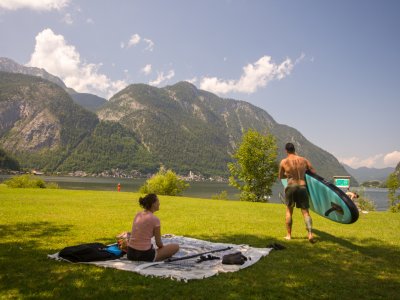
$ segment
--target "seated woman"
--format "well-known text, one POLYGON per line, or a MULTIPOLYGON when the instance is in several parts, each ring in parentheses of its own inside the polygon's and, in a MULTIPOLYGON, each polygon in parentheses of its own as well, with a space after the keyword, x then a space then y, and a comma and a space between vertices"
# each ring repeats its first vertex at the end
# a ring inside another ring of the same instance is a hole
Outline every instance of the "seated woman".
POLYGON ((127 257, 129 260, 140 261, 160 261, 170 257, 179 251, 179 244, 163 244, 161 238, 160 220, 153 213, 159 210, 160 203, 156 194, 149 194, 139 199, 139 204, 144 210, 137 213, 133 221, 132 230, 128 246, 127 257), (154 235, 157 249, 154 249, 151 240, 154 235))

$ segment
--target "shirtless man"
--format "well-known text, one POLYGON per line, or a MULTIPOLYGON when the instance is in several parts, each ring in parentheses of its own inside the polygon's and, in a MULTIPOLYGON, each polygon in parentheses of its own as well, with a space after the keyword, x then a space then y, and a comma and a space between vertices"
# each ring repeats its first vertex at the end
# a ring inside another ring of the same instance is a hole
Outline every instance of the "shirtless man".
POLYGON ((308 169, 312 174, 316 172, 309 161, 303 157, 299 156, 295 153, 295 146, 291 143, 287 143, 285 147, 287 157, 280 162, 279 173, 279 179, 287 178, 288 184, 285 190, 286 218, 286 224, 287 234, 285 239, 289 240, 291 239, 292 223, 292 217, 294 206, 301 209, 308 233, 308 238, 311 243, 315 242, 312 231, 312 220, 309 211, 309 202, 305 179, 305 173, 308 169))
POLYGON ((349 189, 346 193, 346 194, 350 199, 354 201, 354 199, 360 198, 359 197, 359 195, 355 192, 351 192, 349 189))

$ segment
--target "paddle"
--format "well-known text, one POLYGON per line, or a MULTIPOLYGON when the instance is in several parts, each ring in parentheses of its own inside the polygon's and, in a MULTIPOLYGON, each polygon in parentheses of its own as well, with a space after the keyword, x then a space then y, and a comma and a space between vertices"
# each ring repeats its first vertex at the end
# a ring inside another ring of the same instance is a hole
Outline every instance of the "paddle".
POLYGON ((195 254, 181 257, 172 257, 167 259, 163 261, 153 262, 140 265, 134 269, 136 270, 134 271, 139 271, 155 265, 163 264, 164 263, 169 263, 184 260, 193 258, 201 256, 207 254, 218 252, 220 252, 232 249, 232 247, 230 246, 228 247, 222 248, 209 251, 195 254))

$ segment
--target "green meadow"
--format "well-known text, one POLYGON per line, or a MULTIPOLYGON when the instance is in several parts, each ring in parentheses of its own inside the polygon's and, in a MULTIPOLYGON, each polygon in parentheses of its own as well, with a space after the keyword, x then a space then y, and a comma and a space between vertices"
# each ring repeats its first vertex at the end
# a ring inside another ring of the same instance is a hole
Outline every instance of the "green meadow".
POLYGON ((385 212, 373 212, 362 214, 356 223, 349 225, 337 224, 312 213, 317 243, 312 245, 307 241, 305 227, 299 211, 294 214, 293 240, 285 242, 284 206, 280 204, 270 204, 177 197, 160 196, 161 206, 157 214, 162 223, 162 232, 219 242, 246 244, 256 247, 265 247, 274 241, 286 246, 285 250, 272 252, 254 265, 238 272, 217 275, 208 279, 182 282, 165 279, 145 277, 131 272, 102 268, 89 265, 60 262, 47 258, 47 254, 55 253, 67 246, 91 242, 114 243, 116 235, 123 231, 129 231, 134 214, 140 209, 137 200, 140 194, 123 192, 85 191, 38 189, 12 189, 0 184, 0 299, 293 299, 399 299, 400 283, 400 214, 385 212))

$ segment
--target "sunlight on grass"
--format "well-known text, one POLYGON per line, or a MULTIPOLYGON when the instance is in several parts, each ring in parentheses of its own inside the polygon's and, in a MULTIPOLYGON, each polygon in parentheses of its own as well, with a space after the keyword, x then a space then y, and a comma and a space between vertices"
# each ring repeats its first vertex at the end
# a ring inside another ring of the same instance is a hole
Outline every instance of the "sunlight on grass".
POLYGON ((317 243, 313 245, 307 242, 305 226, 300 211, 295 209, 292 241, 285 241, 284 206, 280 204, 268 204, 233 201, 160 196, 161 210, 156 213, 162 222, 162 232, 219 242, 246 244, 257 247, 265 247, 272 242, 278 242, 287 248, 283 251, 274 251, 254 265, 239 272, 221 275, 202 280, 185 283, 164 279, 144 277, 134 273, 79 264, 71 264, 49 260, 47 255, 58 251, 67 246, 91 242, 114 243, 116 234, 130 230, 133 217, 140 208, 137 201, 140 194, 90 191, 11 189, 0 185, 0 228, 1 244, 0 251, 1 263, 0 287, 2 299, 35 298, 79 299, 85 298, 120 299, 259 299, 272 298, 327 299, 334 295, 338 299, 395 299, 400 285, 400 232, 400 215, 386 212, 372 212, 361 216, 355 224, 347 225, 335 223, 312 213, 317 243))

